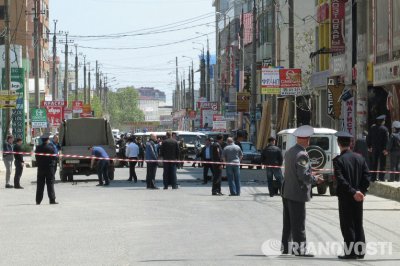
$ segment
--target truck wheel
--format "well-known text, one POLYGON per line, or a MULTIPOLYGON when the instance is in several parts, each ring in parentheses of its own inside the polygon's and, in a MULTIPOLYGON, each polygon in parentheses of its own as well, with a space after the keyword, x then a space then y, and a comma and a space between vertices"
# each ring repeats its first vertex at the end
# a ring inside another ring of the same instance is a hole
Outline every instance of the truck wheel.
POLYGON ((327 186, 324 184, 320 184, 322 185, 318 185, 317 188, 318 194, 321 195, 326 194, 327 190, 327 186))
POLYGON ((60 178, 62 182, 67 182, 68 178, 67 172, 66 174, 65 171, 61 171, 60 174, 60 178))
POLYGON ((334 182, 330 182, 332 183, 329 183, 329 191, 331 196, 336 196, 336 184, 334 182))

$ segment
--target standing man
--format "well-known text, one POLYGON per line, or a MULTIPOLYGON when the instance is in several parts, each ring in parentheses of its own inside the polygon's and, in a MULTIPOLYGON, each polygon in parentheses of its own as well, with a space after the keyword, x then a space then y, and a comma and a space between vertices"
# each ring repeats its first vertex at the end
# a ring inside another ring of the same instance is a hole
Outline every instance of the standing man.
MULTIPOLYGON (((385 180, 385 172, 384 174, 386 163, 386 157, 387 151, 386 151, 389 135, 388 130, 385 125, 385 121, 386 115, 382 115, 376 118, 376 124, 373 126, 371 128, 367 138, 367 142, 369 150, 372 154, 372 170, 374 171, 378 171, 378 164, 379 166, 379 178, 380 182, 385 180)), ((377 180, 377 172, 372 172, 372 176, 371 181, 374 182, 377 180)))
POLYGON ((184 164, 183 162, 185 158, 185 156, 187 152, 187 147, 184 141, 184 139, 183 137, 179 137, 178 145, 179 147, 179 160, 182 161, 178 164, 179 168, 183 168, 184 164))
POLYGON ((243 157, 243 153, 241 149, 238 145, 234 144, 233 138, 229 137, 227 140, 227 146, 223 149, 222 156, 223 161, 230 164, 226 164, 226 170, 229 186, 230 192, 230 196, 240 196, 240 162, 243 157))
POLYGON ((20 179, 22 175, 24 163, 23 156, 22 154, 15 154, 21 152, 22 152, 22 140, 21 138, 17 138, 16 141, 16 143, 14 147, 14 152, 16 152, 14 155, 14 163, 15 167, 14 184, 14 188, 17 189, 23 189, 23 188, 20 184, 20 179))
POLYGON ((307 252, 306 247, 306 239, 305 224, 306 212, 305 203, 310 200, 311 194, 311 188, 312 184, 320 183, 324 180, 319 176, 313 176, 309 157, 306 149, 309 145, 311 135, 315 132, 311 126, 301 126, 295 130, 293 134, 297 139, 297 144, 290 148, 285 154, 285 176, 282 188, 283 212, 282 252, 284 254, 288 254, 292 252, 297 256, 313 257, 314 255, 307 252))
POLYGON ((345 254, 338 259, 360 259, 364 258, 366 248, 365 241, 365 237, 363 227, 363 203, 369 184, 369 170, 365 160, 362 156, 351 151, 350 146, 352 135, 346 132, 337 132, 336 135, 341 154, 333 159, 334 172, 337 182, 337 193, 339 209, 340 226, 344 240, 345 248, 345 254))
POLYGON ((136 182, 137 184, 137 176, 135 171, 135 167, 137 163, 139 152, 139 147, 135 142, 135 140, 133 136, 131 137, 130 137, 127 145, 126 148, 125 156, 130 160, 132 160, 133 161, 129 161, 129 177, 127 181, 132 181, 133 178, 135 184, 136 182))
POLYGON ((3 160, 6 170, 6 183, 5 188, 12 188, 14 187, 10 184, 10 180, 12 169, 13 157, 14 157, 12 153, 13 151, 13 144, 14 138, 12 135, 8 135, 4 144, 3 145, 3 160))
MULTIPOLYGON (((390 163, 391 171, 398 172, 400 171, 400 122, 398 121, 394 121, 393 124, 393 131, 392 133, 389 141, 387 150, 390 156, 390 163)), ((389 181, 391 182, 396 181, 400 181, 400 174, 398 173, 392 173, 391 172, 389 181)))
POLYGON ((142 168, 144 163, 144 159, 145 151, 145 144, 143 143, 141 138, 139 138, 141 137, 137 138, 136 142, 139 148, 139 150, 138 159, 140 160, 137 165, 142 168))
MULTIPOLYGON (((179 158, 179 149, 178 142, 171 136, 171 132, 166 132, 167 139, 162 142, 161 149, 161 155, 163 158, 163 160, 172 161, 177 161, 179 158)), ((163 162, 163 166, 164 170, 163 175, 163 179, 164 189, 168 189, 168 186, 171 185, 173 190, 178 188, 177 181, 176 171, 177 163, 175 162, 163 162)))
MULTIPOLYGON (((213 139, 211 138, 207 138, 205 144, 205 145, 202 149, 201 148, 200 157, 203 162, 206 161, 208 162, 212 160, 212 149, 211 145, 213 141, 213 139)), ((208 180, 208 174, 210 168, 212 175, 213 173, 213 171, 212 164, 207 163, 203 163, 203 185, 207 184, 208 180)))
POLYGON ((211 153, 212 161, 214 162, 218 162, 212 165, 213 180, 212 189, 212 195, 215 196, 222 196, 223 194, 221 193, 222 169, 223 165, 219 163, 222 162, 222 150, 223 150, 221 146, 223 142, 223 137, 220 133, 216 138, 216 141, 212 144, 211 149, 211 153))
POLYGON ((152 133, 151 133, 149 141, 146 144, 145 156, 146 164, 147 168, 145 169, 147 170, 146 175, 146 181, 147 189, 158 189, 155 184, 155 178, 158 165, 156 161, 158 158, 157 146, 156 145, 157 138, 156 134, 152 133), (152 160, 152 162, 146 161, 148 160, 152 160))
MULTIPOLYGON (((192 167, 196 167, 196 162, 201 156, 202 147, 201 142, 201 138, 198 134, 196 137, 196 139, 194 144, 195 154, 196 152, 196 157, 193 162, 192 167)), ((199 162, 198 167, 202 166, 201 165, 199 162)))
POLYGON ((109 184, 108 167, 109 169, 109 156, 106 151, 102 147, 98 146, 90 146, 88 149, 91 153, 92 156, 96 157, 91 159, 91 169, 93 169, 94 165, 96 158, 104 158, 105 159, 97 159, 97 171, 99 183, 95 186, 108 186, 109 184), (104 178, 104 182, 103 184, 103 180, 104 178))
POLYGON ((283 177, 281 167, 283 163, 283 157, 281 149, 275 145, 277 140, 273 137, 268 138, 268 144, 262 152, 261 156, 261 160, 262 164, 267 165, 266 170, 268 186, 269 194, 272 198, 275 194, 275 190, 273 184, 273 177, 275 176, 276 181, 279 188, 279 192, 281 192, 282 182, 283 177))
MULTIPOLYGON (((54 135, 52 140, 50 140, 50 144, 53 145, 55 151, 55 155, 56 153, 58 156, 58 154, 61 149, 61 147, 59 143, 59 136, 56 134, 54 135)), ((56 174, 58 162, 59 161, 58 159, 60 158, 56 157, 55 157, 56 159, 54 167, 54 175, 56 174)), ((70 181, 74 181, 72 180, 67 180, 70 181)))
POLYGON ((37 181, 36 200, 36 204, 40 205, 43 198, 43 194, 45 185, 46 183, 47 188, 47 192, 49 199, 50 204, 59 204, 55 201, 56 199, 54 187, 55 178, 54 173, 54 166, 56 161, 55 151, 53 145, 49 141, 49 134, 45 134, 41 136, 42 144, 37 147, 36 150, 37 156, 36 154, 37 163, 38 167, 37 168, 37 181), (38 155, 39 154, 48 154, 46 155, 38 155))

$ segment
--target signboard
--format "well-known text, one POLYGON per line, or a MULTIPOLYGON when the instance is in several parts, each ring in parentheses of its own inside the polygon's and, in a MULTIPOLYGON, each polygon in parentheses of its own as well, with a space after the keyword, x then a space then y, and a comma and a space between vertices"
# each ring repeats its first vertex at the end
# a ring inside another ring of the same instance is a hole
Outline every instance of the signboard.
POLYGON ((224 116, 220 114, 214 114, 213 117, 213 123, 216 121, 225 121, 224 116))
POLYGON ((218 102, 197 102, 197 105, 198 109, 207 109, 218 110, 218 102))
POLYGON ((213 116, 214 114, 218 114, 218 112, 217 110, 207 109, 202 109, 201 112, 201 126, 204 127, 211 127, 213 123, 213 116))
POLYGON ((332 117, 334 119, 339 119, 341 115, 341 99, 344 88, 344 85, 340 84, 342 85, 329 85, 327 86, 328 100, 327 105, 328 111, 328 115, 332 117))
POLYGON ((344 31, 344 26, 345 8, 345 4, 348 0, 331 0, 331 51, 334 52, 345 52, 344 31))
POLYGON ((283 88, 281 89, 281 93, 279 93, 283 96, 291 96, 289 95, 295 96, 302 95, 302 91, 303 92, 301 87, 297 87, 295 88, 283 88))
POLYGON ((16 108, 18 95, 14 92, 10 92, 12 93, 10 95, 8 91, 0 91, 0 109, 9 108, 16 108))
POLYGON ((84 101, 73 101, 72 104, 72 111, 74 114, 78 114, 82 113, 83 109, 82 110, 83 102, 84 101))
POLYGON ((83 104, 82 107, 82 112, 80 113, 80 117, 93 117, 92 113, 91 106, 90 104, 83 104))
POLYGON ((237 95, 237 112, 247 112, 249 111, 250 99, 250 94, 247 92, 238 92, 237 95))
POLYGON ((387 63, 374 65, 374 80, 373 85, 376 86, 386 85, 391 84, 398 83, 400 80, 400 60, 396 60, 398 61, 394 61, 387 63))
POLYGON ((52 106, 65 107, 67 105, 66 101, 42 101, 41 104, 44 107, 52 106))
POLYGON ((33 110, 32 108, 31 118, 32 128, 47 128, 47 120, 46 109, 44 108, 34 108, 33 110))
POLYGON ((46 107, 47 111, 47 114, 48 122, 51 127, 59 127, 61 124, 63 117, 63 108, 59 106, 48 106, 46 107))
POLYGON ((213 130, 216 131, 225 131, 227 128, 226 121, 214 121, 213 124, 213 130))
POLYGON ((354 97, 351 97, 351 98, 345 101, 342 101, 342 107, 343 121, 343 125, 342 130, 354 135, 355 131, 355 122, 354 118, 355 108, 355 102, 354 97))
POLYGON ((302 73, 301 69, 280 69, 279 73, 280 79, 280 88, 297 88, 302 87, 302 73))
POLYGON ((64 108, 64 118, 65 120, 72 119, 73 117, 73 113, 72 109, 66 108, 64 108))
POLYGON ((280 69, 274 68, 268 68, 264 67, 262 68, 261 87, 261 94, 280 94, 280 73, 279 75, 280 69))
POLYGON ((227 121, 236 121, 236 112, 225 112, 224 117, 226 122, 227 121))

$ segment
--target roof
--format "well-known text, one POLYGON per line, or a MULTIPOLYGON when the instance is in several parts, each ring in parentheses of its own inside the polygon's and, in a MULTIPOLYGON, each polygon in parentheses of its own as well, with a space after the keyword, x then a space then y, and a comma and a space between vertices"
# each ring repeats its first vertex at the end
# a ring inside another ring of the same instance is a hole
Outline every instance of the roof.
MULTIPOLYGON (((337 130, 326 128, 314 128, 314 135, 317 134, 334 134, 338 131, 337 130)), ((278 135, 287 134, 293 134, 294 132, 297 128, 294 128, 290 129, 286 129, 279 132, 278 135)))

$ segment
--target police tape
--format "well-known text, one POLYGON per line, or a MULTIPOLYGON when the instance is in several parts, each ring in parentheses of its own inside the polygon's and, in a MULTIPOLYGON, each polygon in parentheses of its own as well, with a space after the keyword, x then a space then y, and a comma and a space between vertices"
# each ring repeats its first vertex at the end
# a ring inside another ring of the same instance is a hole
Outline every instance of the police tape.
MULTIPOLYGON (((184 163, 201 164, 229 165, 238 166, 245 166, 267 168, 279 168, 283 169, 285 167, 281 166, 259 164, 237 163, 220 162, 210 161, 186 160, 147 160, 123 158, 107 158, 92 156, 75 155, 67 154, 53 154, 45 153, 25 152, 3 151, 3 154, 8 155, 6 154, 28 155, 43 156, 64 158, 81 159, 90 159, 101 160, 116 161, 135 162, 158 163, 173 163, 180 164, 184 163)), ((368 172, 373 173, 398 174, 400 174, 400 171, 385 171, 371 170, 368 172)), ((316 173, 332 172, 335 170, 327 168, 322 169, 312 168, 313 172, 316 173)))

